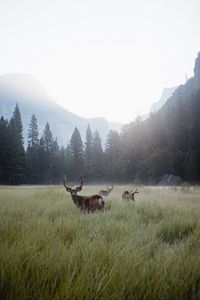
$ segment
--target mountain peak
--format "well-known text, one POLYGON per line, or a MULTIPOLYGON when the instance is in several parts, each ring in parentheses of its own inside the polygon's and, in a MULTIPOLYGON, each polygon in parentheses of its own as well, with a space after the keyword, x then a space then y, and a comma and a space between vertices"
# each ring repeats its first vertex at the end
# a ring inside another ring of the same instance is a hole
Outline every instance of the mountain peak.
POLYGON ((90 123, 92 131, 98 130, 102 138, 102 141, 105 142, 106 136, 110 128, 111 129, 120 130, 122 124, 114 123, 110 123, 104 118, 94 118, 88 119, 80 117, 68 111, 61 106, 46 92, 41 84, 32 75, 17 73, 13 73, 0 76, 0 116, 2 115, 9 120, 16 104, 18 103, 22 118, 24 130, 25 143, 27 144, 27 135, 30 119, 33 113, 34 113, 38 121, 38 125, 40 134, 48 121, 50 124, 53 135, 57 137, 60 145, 65 145, 69 141, 75 127, 78 127, 83 138, 87 127, 90 123))

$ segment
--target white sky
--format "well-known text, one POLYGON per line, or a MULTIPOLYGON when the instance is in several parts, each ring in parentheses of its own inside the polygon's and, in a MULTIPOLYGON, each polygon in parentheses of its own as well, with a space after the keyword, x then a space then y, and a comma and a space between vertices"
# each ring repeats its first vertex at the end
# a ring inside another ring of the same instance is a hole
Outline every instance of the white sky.
POLYGON ((137 113, 142 114, 148 112, 152 103, 158 100, 163 88, 178 85, 185 82, 185 73, 190 78, 193 74, 194 60, 200 48, 200 0, 87 0, 0 0, 0 74, 19 72, 31 74, 36 77, 56 100, 72 112, 85 117, 103 116, 109 120, 127 122, 134 119, 137 113))

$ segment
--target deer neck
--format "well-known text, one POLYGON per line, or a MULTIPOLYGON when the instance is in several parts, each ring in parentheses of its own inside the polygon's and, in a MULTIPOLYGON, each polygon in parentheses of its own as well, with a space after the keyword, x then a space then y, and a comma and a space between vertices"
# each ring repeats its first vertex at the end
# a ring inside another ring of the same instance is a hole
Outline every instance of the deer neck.
POLYGON ((134 197, 134 193, 133 195, 132 193, 131 198, 134 202, 135 201, 134 197))
POLYGON ((82 197, 76 194, 71 194, 71 197, 73 201, 76 205, 78 205, 80 201, 82 198, 82 197))

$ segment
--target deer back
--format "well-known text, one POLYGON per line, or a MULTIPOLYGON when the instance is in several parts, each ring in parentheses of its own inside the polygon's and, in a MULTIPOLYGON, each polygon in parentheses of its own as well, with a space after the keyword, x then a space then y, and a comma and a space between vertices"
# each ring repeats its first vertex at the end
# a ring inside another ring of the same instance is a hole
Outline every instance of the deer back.
POLYGON ((124 191, 122 195, 122 199, 125 200, 126 200, 130 199, 130 195, 129 191, 124 191))
POLYGON ((84 196, 74 195, 76 196, 72 196, 72 198, 76 206, 80 208, 82 210, 91 211, 102 210, 104 207, 105 202, 104 202, 102 197, 100 195, 84 196))

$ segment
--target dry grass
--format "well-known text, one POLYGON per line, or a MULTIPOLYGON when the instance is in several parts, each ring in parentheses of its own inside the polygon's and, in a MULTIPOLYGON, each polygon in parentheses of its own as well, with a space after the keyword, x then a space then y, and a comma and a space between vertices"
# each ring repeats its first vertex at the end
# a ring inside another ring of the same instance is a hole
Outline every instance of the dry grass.
MULTIPOLYGON (((124 203, 121 199, 122 192, 126 187, 118 185, 106 200, 106 207, 104 213, 83 214, 75 207, 70 197, 60 185, 55 187, 0 187, 0 299, 7 299, 96 299, 200 299, 200 223, 199 219, 200 211, 200 189, 196 187, 192 188, 188 187, 177 189, 139 187, 140 193, 136 195, 136 202, 124 203), (108 201, 111 201, 111 209, 108 209, 108 201)), ((98 192, 102 187, 98 186, 84 187, 82 194, 90 194, 98 192)))

